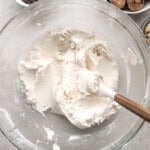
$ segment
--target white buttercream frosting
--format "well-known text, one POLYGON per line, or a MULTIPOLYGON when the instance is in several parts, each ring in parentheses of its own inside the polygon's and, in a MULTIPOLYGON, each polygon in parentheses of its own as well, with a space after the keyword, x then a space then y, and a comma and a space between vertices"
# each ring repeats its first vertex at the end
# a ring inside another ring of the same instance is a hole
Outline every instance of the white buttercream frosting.
POLYGON ((46 111, 50 109, 55 113, 60 114, 66 116, 69 121, 74 125, 79 128, 87 128, 102 122, 111 115, 115 113, 118 107, 118 106, 111 98, 104 96, 99 96, 97 93, 99 86, 99 84, 102 80, 105 85, 113 90, 117 89, 118 81, 118 69, 117 64, 114 59, 111 52, 107 47, 105 43, 99 40, 93 35, 83 32, 77 30, 65 29, 59 29, 52 31, 45 34, 38 39, 36 41, 33 46, 35 50, 30 51, 26 59, 22 60, 19 64, 18 71, 19 69, 20 78, 23 82, 25 86, 25 93, 27 98, 27 102, 31 103, 34 109, 40 112, 46 111))

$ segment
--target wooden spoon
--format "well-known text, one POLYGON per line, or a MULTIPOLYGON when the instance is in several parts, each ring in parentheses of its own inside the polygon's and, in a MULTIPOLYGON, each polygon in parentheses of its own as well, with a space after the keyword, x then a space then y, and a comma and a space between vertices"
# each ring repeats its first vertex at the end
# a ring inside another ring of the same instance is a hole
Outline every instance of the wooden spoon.
POLYGON ((119 94, 111 89, 107 87, 102 83, 100 83, 99 88, 98 94, 99 93, 101 95, 108 96, 112 98, 121 105, 123 106, 135 114, 147 121, 150 122, 150 109, 146 108, 145 108, 141 105, 128 98, 125 97, 120 94, 119 94))

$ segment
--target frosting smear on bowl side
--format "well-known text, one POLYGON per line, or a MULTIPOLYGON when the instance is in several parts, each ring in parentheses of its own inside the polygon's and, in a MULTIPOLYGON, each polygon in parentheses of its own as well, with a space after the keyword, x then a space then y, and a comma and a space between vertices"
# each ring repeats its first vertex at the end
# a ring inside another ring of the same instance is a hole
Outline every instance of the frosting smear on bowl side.
POLYGON ((38 39, 36 41, 33 45, 33 49, 28 54, 26 58, 19 63, 18 67, 20 78, 24 85, 26 98, 28 103, 31 103, 32 107, 38 111, 42 112, 50 110, 55 113, 65 116, 72 124, 81 129, 88 128, 96 124, 100 124, 101 123, 110 116, 115 113, 118 108, 118 104, 111 99, 112 98, 97 95, 98 88, 101 81, 103 81, 106 86, 116 91, 118 84, 118 80, 119 76, 117 63, 113 57, 111 51, 107 47, 105 43, 97 39, 94 35, 83 32, 78 30, 66 29, 58 29, 46 33, 38 39))

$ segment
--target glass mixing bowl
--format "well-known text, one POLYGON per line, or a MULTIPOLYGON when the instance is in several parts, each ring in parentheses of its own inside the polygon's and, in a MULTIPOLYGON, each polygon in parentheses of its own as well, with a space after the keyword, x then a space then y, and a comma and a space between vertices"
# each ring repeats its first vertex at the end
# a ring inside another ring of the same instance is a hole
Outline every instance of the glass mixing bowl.
POLYGON ((142 34, 142 33, 135 23, 126 15, 113 6, 101 1, 92 0, 45 0, 34 4, 30 7, 26 9, 20 14, 11 19, 1 32, 0 37, 0 108, 0 128, 3 133, 14 145, 20 149, 29 150, 48 150, 56 147, 55 142, 59 146, 61 150, 84 150, 91 149, 95 150, 114 149, 119 149, 132 138, 142 125, 144 121, 127 110, 122 108, 113 116, 99 126, 95 126, 91 128, 83 130, 78 129, 69 123, 65 117, 60 116, 47 112, 43 115, 33 110, 30 105, 26 103, 25 97, 21 91, 21 86, 18 75, 17 66, 19 62, 26 54, 30 49, 32 42, 38 37, 45 32, 53 29, 66 27, 76 29, 95 34, 100 39, 107 42, 109 49, 111 49, 118 63, 120 76, 119 81, 119 92, 124 95, 133 99, 147 107, 149 106, 150 95, 149 78, 150 74, 148 65, 149 63, 149 54, 148 47, 142 34))

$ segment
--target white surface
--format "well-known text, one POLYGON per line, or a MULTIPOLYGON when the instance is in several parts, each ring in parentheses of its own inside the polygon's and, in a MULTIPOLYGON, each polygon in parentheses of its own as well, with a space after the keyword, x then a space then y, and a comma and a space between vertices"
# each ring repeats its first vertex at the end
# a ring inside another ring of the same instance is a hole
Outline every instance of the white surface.
MULTIPOLYGON (((150 148, 150 124, 146 123, 144 125, 137 135, 123 148, 121 149, 126 150, 149 150, 150 148)), ((21 11, 22 7, 18 6, 13 0, 0 0, 0 19, 1 17, 0 24, 0 28, 2 28, 9 19, 13 16, 21 11)), ((17 150, 2 134, 0 131, 0 150, 17 150)))

